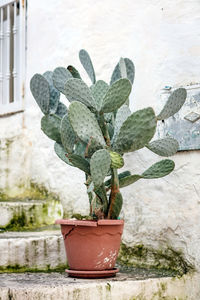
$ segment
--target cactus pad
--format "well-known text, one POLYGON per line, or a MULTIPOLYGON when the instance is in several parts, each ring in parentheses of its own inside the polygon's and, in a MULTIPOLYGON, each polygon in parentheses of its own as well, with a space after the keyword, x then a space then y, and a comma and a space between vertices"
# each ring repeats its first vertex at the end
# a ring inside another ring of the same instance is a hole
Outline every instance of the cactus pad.
POLYGON ((65 94, 67 98, 70 102, 77 101, 78 101, 86 105, 86 106, 95 108, 95 102, 92 96, 92 94, 89 88, 82 80, 75 78, 68 80, 65 86, 65 94))
POLYGON ((59 143, 61 143, 60 128, 61 118, 55 115, 45 115, 41 120, 41 128, 44 133, 51 139, 59 143))
POLYGON ((87 145, 81 141, 79 140, 75 143, 74 148, 74 154, 76 154, 80 156, 85 157, 85 153, 86 147, 87 145))
POLYGON ((130 81, 127 79, 121 79, 117 81, 109 88, 102 102, 102 104, 101 111, 105 113, 113 112, 114 111, 121 107, 126 101, 128 98, 132 87, 130 81))
POLYGON ((124 58, 120 58, 119 64, 121 76, 121 78, 127 78, 126 66, 124 58))
POLYGON ((105 146, 105 142, 100 128, 96 119, 93 113, 83 104, 79 102, 75 101, 70 104, 68 113, 70 122, 76 134, 83 142, 88 143, 91 137, 92 137, 97 144, 103 146, 105 146))
POLYGON ((76 69, 76 68, 70 65, 70 66, 67 67, 67 70, 70 72, 74 79, 75 78, 81 79, 81 77, 79 73, 76 69))
POLYGON ((114 127, 109 123, 107 123, 108 132, 110 137, 110 139, 112 139, 114 134, 114 127))
POLYGON ((64 147, 67 151, 68 153, 72 153, 74 148, 74 146, 76 139, 76 135, 75 135, 72 127, 70 123, 67 115, 66 115, 62 118, 61 123, 60 131, 61 135, 61 140, 64 147))
POLYGON ((96 151, 92 156, 90 162, 90 168, 92 180, 96 188, 100 186, 103 183, 106 176, 110 167, 111 162, 110 155, 108 151, 104 149, 103 149, 96 151))
POLYGON ((142 178, 146 179, 150 179, 163 177, 167 175, 173 171, 175 166, 175 163, 171 160, 167 159, 158 162, 154 164, 142 174, 142 178))
POLYGON ((50 113, 55 113, 57 109, 60 97, 60 92, 54 87, 53 82, 52 75, 53 77, 53 72, 49 71, 48 71, 44 73, 43 76, 48 82, 49 83, 50 95, 49 108, 50 106, 50 113))
POLYGON ((73 166, 78 168, 83 171, 87 174, 89 175, 90 173, 90 165, 88 161, 84 158, 78 155, 74 154, 70 154, 67 156, 71 164, 72 162, 73 166))
POLYGON ((169 97, 164 107, 160 113, 157 117, 158 120, 163 120, 168 118, 172 116, 179 111, 185 102, 187 96, 187 92, 186 89, 182 88, 178 88, 180 89, 176 89, 169 97))
POLYGON ((131 112, 128 106, 126 105, 122 105, 124 106, 121 106, 119 110, 117 112, 115 120, 114 134, 112 140, 112 142, 113 144, 119 132, 121 127, 124 122, 131 114, 131 112))
POLYGON ((122 156, 116 152, 110 151, 109 150, 111 161, 111 167, 117 169, 122 168, 124 165, 124 160, 122 156))
MULTIPOLYGON (((123 59, 126 67, 126 73, 127 77, 130 81, 133 84, 135 73, 135 68, 133 63, 130 59, 126 58, 122 59, 121 60, 123 59)), ((110 84, 114 84, 113 83, 121 78, 124 78, 125 72, 122 67, 122 61, 121 64, 120 65, 120 61, 116 66, 113 72, 111 79, 110 84)))
POLYGON ((166 157, 174 155, 178 150, 179 146, 177 140, 171 137, 167 137, 162 139, 156 140, 152 142, 145 146, 148 148, 148 149, 157 154, 161 156, 165 156, 166 157))
POLYGON ((103 99, 109 88, 108 84, 102 80, 100 80, 95 83, 95 84, 90 87, 93 97, 95 101, 97 110, 100 111, 103 99))
MULTIPOLYGON (((130 171, 125 171, 123 172, 119 174, 118 173, 118 177, 119 181, 123 178, 131 175, 130 171)), ((105 181, 105 185, 106 187, 110 187, 111 183, 111 179, 105 181)))
POLYGON ((62 67, 58 67, 54 70, 53 75, 53 81, 54 85, 57 89, 58 90, 62 93, 64 94, 65 89, 65 85, 67 81, 68 80, 73 77, 72 76, 72 75, 66 68, 62 67))
POLYGON ((35 99, 41 110, 44 114, 48 114, 50 110, 49 104, 50 102, 50 90, 48 81, 41 75, 39 74, 35 74, 32 78, 30 82, 30 87, 32 94, 35 99))
POLYGON ((99 150, 103 147, 101 146, 95 141, 93 137, 91 137, 86 147, 85 152, 85 157, 91 157, 95 151, 96 152, 98 150, 99 150))
POLYGON ((54 146, 55 153, 56 153, 58 157, 66 163, 71 166, 73 166, 70 162, 66 155, 67 155, 67 153, 61 144, 55 143, 54 146))
POLYGON ((95 74, 92 62, 90 57, 87 51, 83 49, 79 51, 79 57, 80 61, 84 68, 91 80, 94 85, 96 81, 95 74))
POLYGON ((67 107, 61 102, 59 102, 58 105, 57 109, 55 113, 56 115, 62 118, 66 113, 67 115, 67 107))
POLYGON ((155 114, 152 108, 148 107, 150 108, 143 109, 135 112, 127 118, 125 122, 123 123, 121 127, 118 135, 115 142, 114 143, 113 147, 116 152, 123 153, 137 150, 142 148, 151 140, 154 135, 156 127, 156 119, 155 114))
POLYGON ((141 176, 136 174, 134 175, 130 175, 119 179, 119 184, 120 188, 122 188, 134 183, 143 177, 141 176))

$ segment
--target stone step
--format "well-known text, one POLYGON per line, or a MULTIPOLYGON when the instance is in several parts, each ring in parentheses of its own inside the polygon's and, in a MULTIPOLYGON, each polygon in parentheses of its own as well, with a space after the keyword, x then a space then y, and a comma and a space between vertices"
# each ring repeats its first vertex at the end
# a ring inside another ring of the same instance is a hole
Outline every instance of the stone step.
POLYGON ((200 274, 185 275, 181 278, 143 278, 137 281, 137 277, 127 274, 120 273, 115 277, 113 278, 89 280, 85 279, 75 279, 68 277, 63 273, 33 273, 28 273, 24 274, 0 274, 0 300, 34 300, 38 299, 43 300, 94 300, 162 300, 160 299, 177 300, 185 299, 192 300, 200 300, 200 287, 199 282, 200 278, 200 274))
POLYGON ((45 225, 54 224, 55 220, 61 218, 62 214, 62 208, 60 202, 54 200, 48 201, 29 200, 25 202, 26 201, 20 202, 21 201, 13 202, 14 201, 6 202, 0 202, 0 229, 11 230, 11 231, 18 230, 23 230, 23 228, 34 228, 39 227, 45 225))
POLYGON ((35 271, 40 270, 44 271, 65 269, 66 265, 66 258, 63 239, 61 235, 60 230, 54 230, 52 231, 24 232, 6 232, 0 234, 0 272, 30 271, 35 271))

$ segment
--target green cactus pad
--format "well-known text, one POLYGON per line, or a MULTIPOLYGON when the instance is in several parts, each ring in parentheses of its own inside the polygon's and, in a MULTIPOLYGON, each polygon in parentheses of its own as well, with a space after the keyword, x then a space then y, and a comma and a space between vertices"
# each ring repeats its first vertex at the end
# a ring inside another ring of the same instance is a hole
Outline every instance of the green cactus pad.
POLYGON ((61 102, 59 102, 58 105, 57 109, 55 113, 56 115, 62 118, 66 113, 67 115, 67 107, 61 102))
POLYGON ((92 156, 90 162, 90 168, 92 180, 96 189, 98 187, 103 183, 106 176, 110 167, 111 162, 110 155, 108 151, 104 149, 103 149, 96 151, 92 156))
POLYGON ((118 192, 115 197, 115 200, 112 206, 112 209, 110 217, 112 219, 116 219, 118 218, 121 211, 122 206, 123 202, 123 198, 120 192, 118 192))
POLYGON ((120 58, 119 64, 121 76, 121 78, 127 78, 126 66, 124 58, 120 58))
POLYGON ((121 153, 123 153, 137 150, 142 148, 151 140, 154 135, 156 128, 156 119, 155 114, 152 108, 149 107, 135 112, 128 117, 121 127, 118 135, 113 145, 114 151, 121 153))
POLYGON ((116 152, 110 151, 109 151, 111 159, 111 168, 113 168, 118 169, 123 167, 124 165, 124 160, 122 156, 116 152))
POLYGON ((77 101, 78 101, 86 105, 86 106, 95 108, 95 101, 92 96, 92 94, 89 88, 82 80, 75 78, 68 80, 65 86, 65 94, 67 98, 70 102, 77 101))
POLYGON ((97 110, 100 111, 103 99, 107 92, 109 88, 109 85, 105 82, 102 80, 100 80, 95 83, 95 84, 90 87, 92 94, 93 97, 95 101, 97 110))
POLYGON ((57 109, 60 97, 60 92, 54 87, 53 82, 52 75, 53 77, 53 72, 49 71, 48 71, 44 73, 43 76, 48 82, 49 83, 50 95, 50 99, 49 103, 50 109, 50 113, 55 113, 57 109))
POLYGON ((54 146, 55 153, 56 153, 58 157, 66 163, 71 166, 73 166, 69 160, 66 155, 67 155, 67 153, 61 144, 55 143, 54 146))
POLYGON ((85 157, 86 145, 87 147, 86 143, 83 143, 83 142, 79 140, 74 146, 74 154, 76 154, 80 156, 85 157))
POLYGON ((96 152, 98 150, 102 149, 102 146, 97 143, 94 139, 95 138, 91 137, 86 147, 85 152, 85 157, 91 157, 95 151, 96 152))
POLYGON ((175 164, 172 160, 167 159, 158 162, 154 164, 142 174, 142 177, 145 179, 150 179, 163 177, 167 175, 174 170, 175 164))
POLYGON ((54 70, 53 75, 53 81, 54 85, 57 89, 58 90, 62 93, 64 94, 65 90, 65 85, 67 81, 68 80, 73 77, 72 76, 72 75, 66 68, 62 67, 58 67, 54 70))
POLYGON ((84 68, 91 80, 94 85, 96 81, 96 79, 95 74, 92 62, 90 57, 87 51, 83 49, 81 49, 79 53, 79 57, 80 61, 84 68))
POLYGON ((132 175, 124 177, 119 179, 119 184, 120 188, 122 188, 134 183, 140 179, 142 178, 142 176, 135 174, 136 175, 132 175))
POLYGON ((120 79, 121 77, 121 75, 119 63, 117 63, 117 65, 115 67, 111 77, 110 84, 111 85, 116 81, 120 79))
MULTIPOLYGON (((131 175, 130 171, 125 171, 119 174, 118 175, 119 181, 123 178, 131 175)), ((104 184, 105 184, 106 187, 110 187, 111 183, 111 179, 107 180, 106 180, 104 184)))
POLYGON ((166 157, 174 155, 178 150, 179 146, 177 140, 171 137, 167 137, 162 139, 156 140, 152 142, 145 146, 148 148, 148 149, 157 154, 161 156, 165 156, 166 157))
POLYGON ((176 89, 169 97, 164 107, 160 113, 157 117, 158 120, 163 120, 168 118, 172 116, 179 111, 185 102, 187 96, 187 92, 186 89, 182 88, 178 88, 180 89, 176 89))
POLYGON ((113 84, 109 89, 106 94, 102 102, 101 112, 107 113, 115 111, 118 109, 125 103, 129 96, 132 88, 131 84, 129 80, 124 78, 125 79, 120 79, 114 83, 113 84))
POLYGON ((131 112, 128 106, 126 105, 122 105, 124 106, 121 106, 119 110, 117 112, 115 120, 114 134, 112 140, 112 142, 113 144, 119 132, 122 125, 125 121, 131 114, 131 112))
POLYGON ((41 128, 44 133, 51 139, 59 143, 61 143, 60 129, 61 119, 61 118, 54 114, 55 115, 48 115, 44 116, 41 120, 41 128))
POLYGON ((76 68, 70 65, 70 66, 67 67, 68 71, 70 72, 74 79, 75 78, 81 79, 81 77, 79 73, 76 68))
MULTIPOLYGON (((135 68, 133 63, 130 59, 126 58, 123 59, 126 67, 126 73, 127 77, 130 81, 133 84, 135 73, 135 68)), ((121 78, 125 78, 122 76, 125 75, 125 71, 124 73, 122 67, 120 69, 120 61, 116 66, 111 77, 110 85, 114 84, 113 83, 121 78)))
POLYGON ((90 165, 88 161, 84 158, 78 155, 74 154, 70 154, 67 156, 69 160, 73 165, 73 166, 78 168, 83 171, 87 174, 90 175, 90 165))
POLYGON ((72 153, 73 151, 74 145, 76 140, 76 136, 70 123, 67 115, 66 115, 62 118, 61 123, 60 131, 61 135, 61 140, 64 147, 68 153, 72 153))
POLYGON ((110 139, 112 139, 114 134, 114 127, 109 123, 107 123, 107 126, 110 139))
POLYGON ((105 146, 105 142, 100 128, 96 119, 93 113, 83 104, 79 102, 75 101, 70 104, 68 113, 70 122, 76 134, 83 142, 88 143, 91 137, 92 137, 97 144, 103 146, 105 146))
POLYGON ((48 81, 41 75, 39 74, 35 74, 32 78, 30 82, 30 87, 32 94, 35 99, 41 110, 44 114, 48 114, 50 111, 50 90, 48 81))

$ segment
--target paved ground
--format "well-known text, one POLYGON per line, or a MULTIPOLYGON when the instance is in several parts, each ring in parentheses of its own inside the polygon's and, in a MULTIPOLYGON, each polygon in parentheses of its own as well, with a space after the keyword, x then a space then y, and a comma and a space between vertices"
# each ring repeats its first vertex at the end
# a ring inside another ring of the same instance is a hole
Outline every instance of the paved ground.
POLYGON ((170 300, 174 299, 179 300, 200 300, 200 288, 199 284, 200 278, 199 274, 186 275, 182 278, 162 277, 158 278, 156 273, 152 272, 147 273, 144 269, 139 272, 135 270, 135 272, 127 273, 119 273, 116 277, 104 279, 77 279, 71 278, 65 273, 14 273, 0 274, 0 300, 134 300, 155 300, 166 299, 170 300))

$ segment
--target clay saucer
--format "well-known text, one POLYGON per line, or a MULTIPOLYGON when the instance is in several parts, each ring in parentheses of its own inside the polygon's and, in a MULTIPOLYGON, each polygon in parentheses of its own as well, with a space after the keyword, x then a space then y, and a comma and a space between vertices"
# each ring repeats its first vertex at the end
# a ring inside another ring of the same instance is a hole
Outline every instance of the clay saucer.
POLYGON ((83 278, 101 278, 114 277, 119 270, 118 268, 115 268, 110 270, 92 271, 87 271, 71 270, 67 269, 65 270, 68 274, 70 277, 83 278))

